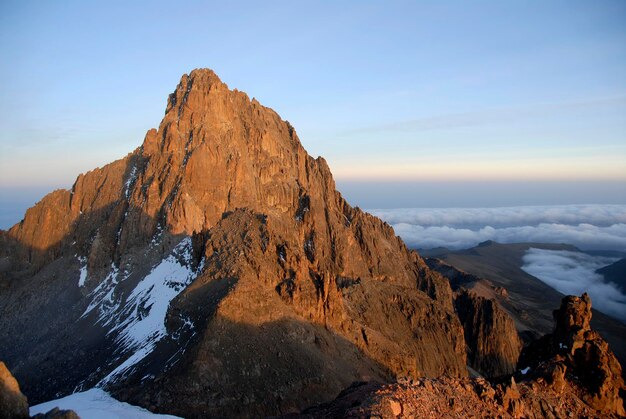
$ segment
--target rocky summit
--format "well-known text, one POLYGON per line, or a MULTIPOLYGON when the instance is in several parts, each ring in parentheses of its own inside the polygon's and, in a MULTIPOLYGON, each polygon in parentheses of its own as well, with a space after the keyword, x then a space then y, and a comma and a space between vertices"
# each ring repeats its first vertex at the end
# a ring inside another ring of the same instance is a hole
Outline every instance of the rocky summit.
POLYGON ((27 211, 22 221, 0 235, 0 358, 11 368, 32 404, 95 387, 103 388, 118 398, 154 411, 188 417, 289 415, 330 401, 355 382, 437 379, 469 380, 468 371, 491 378, 513 373, 521 345, 513 320, 494 302, 462 289, 452 289, 447 278, 430 268, 416 252, 409 250, 385 222, 349 205, 337 190, 325 159, 310 157, 303 148, 293 127, 272 110, 236 90, 230 90, 211 70, 201 69, 184 76, 168 99, 164 117, 157 129, 149 129, 141 146, 122 159, 79 176, 70 190, 55 190, 27 211))

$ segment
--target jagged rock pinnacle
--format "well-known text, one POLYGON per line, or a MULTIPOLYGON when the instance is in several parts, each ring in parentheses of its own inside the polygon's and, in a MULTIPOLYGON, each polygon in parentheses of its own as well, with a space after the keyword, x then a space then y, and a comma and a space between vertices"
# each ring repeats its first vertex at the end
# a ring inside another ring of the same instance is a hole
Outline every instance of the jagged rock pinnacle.
POLYGON ((189 93, 194 90, 205 94, 212 90, 217 90, 228 91, 228 86, 222 82, 213 70, 206 68, 201 69, 195 69, 191 71, 189 75, 185 74, 182 77, 174 92, 169 95, 168 102, 166 109, 166 114, 174 109, 180 112, 182 107, 186 105, 189 93))
POLYGON ((595 409, 606 414, 625 416, 623 395, 626 389, 622 375, 622 368, 606 341, 590 327, 591 314, 591 299, 586 293, 581 296, 567 296, 562 299, 560 308, 554 311, 555 327, 554 332, 532 343, 522 351, 518 367, 531 369, 535 377, 544 377, 554 388, 557 392, 561 392, 571 382, 579 392, 578 396, 595 409))

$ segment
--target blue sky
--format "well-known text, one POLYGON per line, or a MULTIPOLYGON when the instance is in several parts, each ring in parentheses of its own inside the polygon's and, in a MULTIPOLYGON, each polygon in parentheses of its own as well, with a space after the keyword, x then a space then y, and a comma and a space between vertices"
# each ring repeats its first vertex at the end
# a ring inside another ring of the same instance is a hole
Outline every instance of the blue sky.
MULTIPOLYGON (((455 185, 472 184, 483 192, 470 196, 457 189, 471 207, 480 205, 475 196, 488 195, 492 182, 536 186, 524 189, 529 204, 544 195, 561 203, 626 203, 626 1, 462 1, 176 2, 3 1, 0 5, 0 187, 0 202, 18 202, 17 188, 33 202, 42 190, 70 186, 77 174, 124 156, 140 144, 146 131, 160 122, 168 94, 174 89, 181 75, 197 67, 212 67, 230 87, 242 90, 275 110, 294 125, 305 147, 312 155, 324 155, 348 198, 361 196, 355 191, 373 180, 388 185, 455 185), (556 200, 560 184, 579 191, 556 200)), ((424 198, 412 205, 445 205, 424 198)), ((392 196, 375 207, 397 206, 392 196)), ((408 193, 400 187, 396 199, 408 193)))

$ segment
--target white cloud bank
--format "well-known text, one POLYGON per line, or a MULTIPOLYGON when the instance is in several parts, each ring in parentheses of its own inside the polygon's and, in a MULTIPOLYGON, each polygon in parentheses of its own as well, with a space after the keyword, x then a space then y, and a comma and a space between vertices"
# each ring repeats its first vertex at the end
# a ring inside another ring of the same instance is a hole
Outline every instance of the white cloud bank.
POLYGON ((571 225, 584 224, 590 224, 598 226, 608 226, 614 224, 626 224, 626 205, 557 205, 553 206, 529 206, 486 208, 410 208, 388 209, 375 209, 367 211, 392 224, 402 223, 425 226, 444 226, 465 227, 479 225, 497 227, 528 226, 550 223, 571 225))
POLYGON ((383 219, 393 226, 395 231, 410 247, 425 249, 437 247, 445 247, 456 250, 475 246, 481 242, 488 240, 504 243, 535 242, 542 243, 567 243, 585 250, 611 250, 626 251, 626 205, 570 205, 568 206, 537 206, 494 208, 471 208, 425 209, 417 208, 368 210, 369 212, 383 219))
POLYGON ((617 260, 613 258, 599 257, 577 252, 558 250, 549 250, 530 248, 524 256, 522 269, 531 275, 536 277, 561 293, 568 295, 580 295, 584 292, 588 293, 592 299, 593 306, 604 313, 626 322, 626 295, 622 294, 614 283, 605 283, 603 276, 594 271, 617 260))

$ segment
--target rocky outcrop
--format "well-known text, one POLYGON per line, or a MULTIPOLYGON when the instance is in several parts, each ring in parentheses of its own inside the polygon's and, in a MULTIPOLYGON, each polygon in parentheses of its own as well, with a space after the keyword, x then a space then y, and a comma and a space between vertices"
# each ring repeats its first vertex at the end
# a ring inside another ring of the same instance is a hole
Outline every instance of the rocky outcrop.
POLYGON ((622 368, 607 344, 601 336, 590 328, 591 314, 591 300, 586 293, 580 297, 570 296, 564 298, 560 308, 554 312, 556 326, 552 334, 547 335, 525 348, 520 358, 519 367, 524 371, 532 371, 532 377, 546 380, 557 392, 562 393, 568 387, 574 388, 579 397, 596 410, 605 414, 625 415, 624 396, 626 389, 622 375, 622 368))
POLYGON ((58 408, 54 408, 48 412, 44 414, 38 414, 32 417, 34 419, 81 419, 74 411, 70 410, 62 410, 58 408))
MULTIPOLYGON (((4 363, 0 361, 0 419, 11 419, 30 418, 29 407, 27 399, 20 390, 19 384, 8 369, 4 363)), ((57 407, 44 414, 37 414, 32 418, 45 419, 80 419, 78 415, 72 410, 61 410, 57 407)))
POLYGON ((299 417, 305 418, 353 418, 376 417, 385 419, 404 418, 494 418, 563 419, 575 417, 596 418, 618 418, 614 415, 605 415, 591 408, 573 394, 565 393, 558 395, 546 387, 530 383, 517 383, 513 380, 508 383, 495 385, 481 378, 440 378, 390 384, 368 383, 355 383, 340 394, 334 401, 307 409, 299 417))
POLYGON ((300 416, 314 418, 347 417, 379 417, 383 418, 412 417, 460 418, 483 417, 518 418, 568 418, 575 417, 598 418, 614 418, 623 417, 623 396, 624 384, 621 378, 621 369, 611 351, 599 335, 589 329, 591 302, 586 294, 581 297, 568 296, 563 299, 560 309, 555 311, 555 332, 540 339, 524 350, 520 364, 525 366, 513 376, 502 377, 496 381, 488 381, 482 378, 436 378, 400 381, 392 384, 368 383, 355 383, 342 392, 334 401, 306 409, 300 416))
POLYGON ((507 313, 499 306, 495 300, 478 296, 473 291, 463 290, 457 293, 455 300, 455 306, 456 312, 464 328, 464 333, 467 349, 469 365, 487 377, 495 377, 514 373, 522 346, 521 342, 513 321, 507 313))
POLYGON ((28 211, 23 221, 1 235, 2 276, 7 291, 0 294, 0 335, 11 337, 12 343, 0 342, 0 355, 17 362, 15 372, 28 395, 38 401, 99 383, 107 385, 118 397, 160 411, 186 415, 267 415, 299 410, 308 405, 330 399, 354 380, 467 374, 462 326, 454 312, 451 287, 441 275, 430 270, 418 254, 409 250, 386 223, 348 204, 337 190, 325 159, 310 157, 303 148, 293 127, 270 109, 226 86, 211 70, 195 70, 183 78, 170 98, 160 128, 147 131, 143 145, 121 160, 79 176, 71 190, 53 192, 28 211), (162 305, 164 324, 139 342, 128 330, 155 312, 156 297, 149 294, 158 284, 176 297, 162 305), (172 265, 185 272, 183 278, 169 276, 141 289, 147 277, 172 265))
POLYGON ((22 394, 18 383, 4 363, 0 361, 0 419, 29 418, 29 411, 27 398, 22 394))

